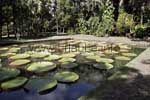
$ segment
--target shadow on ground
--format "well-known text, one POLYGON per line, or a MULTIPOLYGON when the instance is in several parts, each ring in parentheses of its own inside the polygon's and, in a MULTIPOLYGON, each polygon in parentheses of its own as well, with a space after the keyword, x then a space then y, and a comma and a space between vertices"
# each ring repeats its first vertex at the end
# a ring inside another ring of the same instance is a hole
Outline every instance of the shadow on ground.
POLYGON ((124 70, 124 68, 119 71, 114 74, 116 75, 114 75, 109 78, 108 77, 108 81, 101 84, 96 90, 92 91, 86 96, 84 96, 78 99, 79 100, 150 100, 150 76, 143 76, 136 71, 137 70, 126 68, 124 70))

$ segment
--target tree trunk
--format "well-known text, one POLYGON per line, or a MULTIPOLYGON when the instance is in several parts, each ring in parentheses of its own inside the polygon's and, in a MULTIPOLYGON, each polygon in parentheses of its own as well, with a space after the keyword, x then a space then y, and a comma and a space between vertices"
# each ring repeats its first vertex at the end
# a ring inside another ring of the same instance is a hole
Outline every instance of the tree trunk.
POLYGON ((10 37, 9 26, 9 22, 7 22, 7 29, 8 39, 10 37))
POLYGON ((16 25, 16 16, 17 18, 16 9, 17 9, 15 3, 16 5, 16 0, 14 0, 12 5, 13 11, 13 34, 15 34, 15 39, 16 37, 16 33, 17 31, 16 28, 17 30, 16 25))
POLYGON ((119 7, 120 9, 123 5, 124 0, 120 0, 119 7))
POLYGON ((0 0, 0 38, 2 38, 2 2, 0 0))
POLYGON ((144 15, 143 17, 143 12, 141 12, 141 17, 140 22, 142 26, 143 24, 143 19, 144 15))

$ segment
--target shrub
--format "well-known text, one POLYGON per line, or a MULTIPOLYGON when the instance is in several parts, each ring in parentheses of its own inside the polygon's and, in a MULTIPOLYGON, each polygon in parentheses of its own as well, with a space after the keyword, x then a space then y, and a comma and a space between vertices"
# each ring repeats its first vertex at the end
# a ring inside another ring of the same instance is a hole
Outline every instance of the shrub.
POLYGON ((147 26, 143 25, 136 25, 135 28, 135 37, 138 38, 142 38, 146 37, 146 32, 147 26))
POLYGON ((120 10, 120 12, 116 25, 117 29, 119 33, 129 33, 131 29, 132 30, 134 28, 135 24, 133 17, 133 15, 127 13, 123 10, 120 10))

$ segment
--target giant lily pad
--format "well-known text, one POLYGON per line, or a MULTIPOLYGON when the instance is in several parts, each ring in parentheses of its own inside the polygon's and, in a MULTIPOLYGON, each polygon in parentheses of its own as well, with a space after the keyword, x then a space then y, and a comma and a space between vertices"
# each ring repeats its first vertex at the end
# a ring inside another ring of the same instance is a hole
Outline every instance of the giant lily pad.
POLYGON ((6 57, 13 56, 17 53, 4 53, 0 55, 2 57, 6 57))
POLYGON ((0 68, 0 81, 6 80, 10 78, 13 78, 19 75, 20 73, 20 71, 16 69, 8 68, 0 68))
POLYGON ((117 51, 109 50, 105 50, 104 53, 105 54, 109 55, 118 54, 118 52, 117 51))
POLYGON ((92 66, 98 69, 105 70, 109 70, 113 68, 114 66, 112 64, 106 63, 97 63, 92 66))
POLYGON ((22 48, 16 48, 14 47, 10 49, 9 48, 8 52, 12 53, 16 53, 22 48))
POLYGON ((15 55, 10 57, 9 59, 13 60, 22 59, 29 58, 31 56, 28 54, 17 54, 15 55))
POLYGON ((88 56, 94 56, 94 55, 93 51, 92 53, 87 52, 80 54, 85 57, 88 56))
POLYGON ((136 57, 138 55, 134 53, 122 53, 123 56, 132 57, 136 57))
POLYGON ((128 53, 130 51, 127 49, 120 49, 120 52, 123 53, 128 53))
POLYGON ((75 62, 77 60, 73 58, 63 58, 59 60, 60 63, 67 62, 75 62))
POLYGON ((108 78, 108 80, 112 80, 121 79, 128 79, 129 77, 129 75, 125 73, 123 73, 119 71, 113 74, 113 75, 108 78))
POLYGON ((56 64, 55 64, 52 62, 37 62, 33 63, 29 66, 27 68, 28 71, 39 73, 46 72, 52 70, 56 68, 56 64))
POLYGON ((72 53, 65 53, 67 54, 62 54, 61 57, 64 58, 72 58, 76 56, 76 54, 72 53))
POLYGON ((17 77, 17 78, 4 82, 1 84, 1 88, 4 90, 7 90, 17 88, 22 86, 26 83, 28 79, 24 77, 17 77))
POLYGON ((27 89, 36 91, 40 93, 51 89, 55 87, 56 85, 57 87, 57 81, 55 79, 51 79, 48 77, 37 77, 35 78, 31 78, 27 84, 26 84, 25 88, 27 88, 27 89))
POLYGON ((100 56, 94 56, 96 55, 92 56, 86 56, 86 59, 92 60, 96 61, 96 59, 100 59, 100 56))
POLYGON ((100 62, 107 63, 113 63, 115 61, 113 59, 107 58, 99 58, 101 59, 96 59, 96 62, 100 62))
POLYGON ((111 65, 113 64, 105 63, 106 69, 108 70, 113 68, 115 66, 111 65))
POLYGON ((68 69, 75 68, 79 65, 77 63, 65 62, 64 61, 61 65, 62 68, 67 68, 68 69))
POLYGON ((48 57, 44 58, 44 60, 50 61, 57 60, 61 58, 59 55, 51 55, 48 57))
POLYGON ((131 58, 124 56, 119 56, 115 57, 116 60, 121 61, 130 61, 131 59, 131 58))
POLYGON ((43 58, 49 55, 48 53, 40 52, 36 52, 32 54, 31 57, 34 58, 43 58))
POLYGON ((10 63, 9 65, 12 66, 20 66, 25 65, 30 63, 31 61, 26 59, 22 59, 20 60, 16 60, 10 63))
POLYGON ((120 49, 125 49, 130 50, 132 48, 126 45, 120 45, 120 47, 119 45, 120 49))
POLYGON ((78 80, 79 79, 79 75, 73 72, 65 71, 61 72, 59 72, 54 75, 54 78, 58 80, 59 82, 63 82, 67 83, 70 82, 74 82, 78 80))
POLYGON ((4 48, 0 48, 0 51, 5 51, 9 49, 10 48, 5 47, 4 48))

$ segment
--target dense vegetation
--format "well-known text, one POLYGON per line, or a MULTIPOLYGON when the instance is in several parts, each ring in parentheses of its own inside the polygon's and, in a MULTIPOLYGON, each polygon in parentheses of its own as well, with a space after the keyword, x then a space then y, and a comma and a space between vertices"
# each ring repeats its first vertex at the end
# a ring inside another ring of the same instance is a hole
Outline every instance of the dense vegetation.
POLYGON ((38 36, 46 36, 50 35, 55 32, 56 33, 64 32, 70 34, 91 34, 99 36, 110 35, 125 35, 125 33, 138 33, 134 35, 138 37, 143 37, 144 35, 150 31, 149 27, 150 25, 150 0, 0 0, 0 37, 7 34, 9 38, 9 35, 13 34, 17 37, 23 36, 23 37, 27 36, 28 37, 33 36, 31 37, 38 36))

